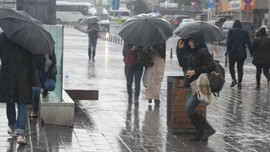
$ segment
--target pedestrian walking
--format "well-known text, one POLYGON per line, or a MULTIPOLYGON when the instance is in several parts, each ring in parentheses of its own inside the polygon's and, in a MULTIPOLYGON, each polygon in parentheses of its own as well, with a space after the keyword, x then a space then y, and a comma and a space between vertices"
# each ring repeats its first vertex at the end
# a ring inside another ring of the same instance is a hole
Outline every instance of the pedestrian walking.
POLYGON ((125 73, 127 84, 128 100, 130 104, 132 101, 132 90, 133 78, 135 78, 135 105, 139 105, 139 101, 140 89, 141 79, 143 71, 142 58, 142 52, 141 47, 138 47, 134 45, 126 43, 124 43, 123 52, 122 52, 124 57, 125 67, 125 73))
POLYGON ((148 61, 148 63, 147 64, 143 64, 145 65, 145 69, 143 79, 143 83, 146 88, 146 99, 147 97, 149 103, 152 103, 152 99, 154 99, 155 104, 158 105, 160 104, 160 95, 161 83, 163 78, 165 67, 166 47, 165 41, 164 43, 158 44, 151 47, 144 46, 146 47, 143 48, 144 54, 144 61, 148 61))
POLYGON ((32 100, 32 105, 33 111, 32 109, 31 116, 33 117, 37 117, 38 108, 41 90, 42 87, 43 91, 42 95, 45 97, 48 95, 48 91, 53 91, 55 88, 56 76, 57 72, 56 65, 56 57, 54 52, 50 55, 43 55, 37 54, 39 55, 34 55, 37 66, 39 78, 41 83, 41 87, 32 87, 33 91, 32 100))
POLYGON ((249 35, 247 31, 242 28, 242 25, 240 21, 238 20, 236 20, 233 25, 232 29, 229 30, 227 38, 227 53, 229 57, 229 68, 232 80, 230 87, 234 87, 237 83, 240 90, 242 88, 243 68, 244 62, 247 57, 246 46, 247 45, 250 52, 251 45, 249 35), (235 74, 235 63, 237 63, 238 79, 238 83, 235 74))
MULTIPOLYGON (((214 70, 215 70, 215 64, 213 59, 210 53, 209 52, 204 40, 203 34, 202 33, 198 31, 193 31, 185 38, 189 40, 188 45, 189 45, 191 49, 190 50, 191 52, 188 61, 186 75, 185 86, 190 87, 190 84, 198 78, 202 73, 208 73, 214 70)), ((193 138, 189 140, 194 141, 207 141, 209 137, 215 133, 215 129, 213 129, 206 119, 196 108, 200 102, 198 99, 196 94, 193 94, 191 90, 190 91, 186 101, 186 105, 185 109, 191 121, 195 127, 197 131, 197 135, 193 138)), ((185 45, 184 41, 181 41, 180 48, 185 46, 183 45, 185 45)))
POLYGON ((89 59, 90 61, 92 56, 93 62, 96 54, 96 49, 98 36, 98 32, 100 32, 99 24, 97 23, 89 23, 87 28, 89 41, 88 52, 89 59))
POLYGON ((29 51, 23 48, 17 44, 7 39, 6 35, 3 33, 0 34, 0 56, 2 63, 0 74, 0 102, 7 103, 6 110, 9 128, 8 133, 11 136, 17 138, 17 144, 27 144, 27 141, 24 136, 25 132, 25 127, 27 119, 27 103, 31 104, 32 91, 32 87, 35 86, 37 87, 40 86, 37 70, 33 56, 29 51), (16 112, 15 104, 16 102, 18 111, 16 119, 16 112))
POLYGON ((260 88, 260 84, 262 69, 268 83, 268 87, 270 87, 269 85, 270 77, 269 71, 270 65, 270 38, 268 37, 267 36, 266 29, 264 28, 260 28, 256 34, 256 36, 257 36, 252 44, 251 49, 251 55, 253 56, 253 60, 252 62, 256 67, 256 80, 257 84, 256 88, 258 89, 260 88))

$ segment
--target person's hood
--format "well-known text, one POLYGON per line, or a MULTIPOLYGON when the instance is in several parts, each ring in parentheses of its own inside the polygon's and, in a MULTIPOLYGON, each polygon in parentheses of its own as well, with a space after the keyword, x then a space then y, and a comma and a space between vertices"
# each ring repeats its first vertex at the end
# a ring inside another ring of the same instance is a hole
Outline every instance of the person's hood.
POLYGON ((258 37, 263 36, 267 36, 266 28, 263 27, 261 28, 256 32, 256 36, 258 37))
POLYGON ((235 22, 233 24, 232 28, 242 28, 242 25, 240 21, 239 20, 235 20, 235 22))
POLYGON ((194 31, 190 33, 186 36, 185 40, 186 39, 192 39, 194 43, 196 48, 199 48, 206 45, 205 42, 203 34, 201 31, 194 31))

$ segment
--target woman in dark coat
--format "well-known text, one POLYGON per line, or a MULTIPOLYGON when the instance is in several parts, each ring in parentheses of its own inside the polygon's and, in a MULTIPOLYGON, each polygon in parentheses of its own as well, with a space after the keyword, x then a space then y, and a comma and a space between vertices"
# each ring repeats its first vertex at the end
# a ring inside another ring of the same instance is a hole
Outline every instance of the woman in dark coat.
POLYGON ((177 43, 176 49, 176 53, 179 64, 181 66, 184 73, 184 75, 187 69, 187 65, 189 56, 191 54, 190 47, 188 44, 189 40, 188 42, 188 39, 186 39, 180 38, 177 43), (183 44, 183 46, 179 46, 182 44, 183 44))
MULTIPOLYGON (((196 32, 192 32, 184 39, 188 39, 191 53, 188 59, 186 75, 186 81, 185 85, 190 87, 190 83, 191 83, 199 77, 201 73, 208 73, 215 70, 215 65, 214 61, 205 44, 204 38, 202 33, 198 31, 194 31, 196 32)), ((207 121, 206 119, 196 108, 200 102, 197 98, 197 95, 194 95, 191 90, 188 95, 185 108, 188 115, 191 121, 195 127, 198 132, 196 136, 190 140, 193 141, 201 141, 199 140, 207 141, 209 137, 215 133, 215 131, 207 121)), ((184 45, 185 44, 181 44, 178 46, 183 47, 184 45)), ((184 43, 183 40, 182 43, 184 43)))
POLYGON ((257 87, 255 88, 259 89, 260 87, 260 82, 262 69, 267 80, 269 87, 270 76, 269 72, 270 64, 270 38, 267 37, 266 29, 264 28, 260 28, 258 32, 255 34, 258 36, 254 41, 251 47, 251 54, 254 58, 253 59, 253 63, 256 67, 256 77, 257 87))
POLYGON ((127 83, 126 86, 127 86, 128 98, 129 103, 133 102, 132 101, 132 90, 133 78, 135 78, 135 105, 138 105, 139 103, 140 88, 142 73, 143 73, 142 56, 142 52, 141 47, 138 47, 131 44, 125 43, 124 44, 123 51, 122 53, 124 57, 124 61, 125 63, 129 61, 125 61, 126 57, 132 53, 134 51, 136 52, 137 62, 136 64, 130 67, 125 64, 125 70, 124 68, 127 83))
POLYGON ((28 144, 24 137, 25 128, 27 117, 27 104, 31 104, 32 90, 32 86, 38 86, 40 85, 34 59, 32 55, 29 51, 10 41, 9 41, 4 33, 0 33, 0 56, 2 64, 0 74, 0 102, 7 103, 7 114, 9 130, 8 132, 11 136, 16 137, 19 144, 28 144), (16 120, 16 114, 15 103, 17 103, 18 111, 18 115, 16 120))
POLYGON ((251 45, 249 35, 247 31, 243 29, 242 30, 242 25, 240 21, 238 20, 236 20, 233 25, 232 29, 229 30, 227 40, 227 52, 229 56, 229 67, 232 80, 230 87, 233 87, 238 83, 238 87, 240 89, 242 88, 242 84, 241 86, 243 75, 243 68, 244 62, 247 57, 246 46, 247 45, 250 51, 251 45), (234 66, 235 68, 235 63, 237 63, 238 77, 238 82, 237 81, 235 75, 235 71, 234 66))

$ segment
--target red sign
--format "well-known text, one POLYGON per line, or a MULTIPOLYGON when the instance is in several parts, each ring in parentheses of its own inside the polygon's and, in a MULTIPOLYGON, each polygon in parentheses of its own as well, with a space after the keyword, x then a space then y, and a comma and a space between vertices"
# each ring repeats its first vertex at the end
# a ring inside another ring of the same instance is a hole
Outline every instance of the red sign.
POLYGON ((252 9, 251 3, 245 3, 244 7, 244 11, 251 11, 252 9))

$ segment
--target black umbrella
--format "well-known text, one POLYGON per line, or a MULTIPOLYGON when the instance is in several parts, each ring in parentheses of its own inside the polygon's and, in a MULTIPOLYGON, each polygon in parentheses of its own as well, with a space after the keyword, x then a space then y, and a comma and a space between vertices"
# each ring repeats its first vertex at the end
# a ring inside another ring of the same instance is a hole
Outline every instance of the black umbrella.
POLYGON ((100 22, 101 18, 97 16, 89 16, 91 17, 87 17, 83 20, 83 24, 91 24, 100 22))
POLYGON ((25 12, 24 11, 20 11, 8 9, 0 9, 0 25, 3 30, 5 33, 8 39, 14 42, 23 47, 29 51, 34 54, 51 54, 53 51, 54 45, 55 43, 52 37, 49 32, 47 32, 41 22, 33 18, 25 12))
POLYGON ((119 36, 126 42, 134 45, 143 46, 152 46, 164 42, 172 36, 173 32, 173 28, 171 24, 166 20, 157 14, 151 13, 149 14, 141 14, 130 18, 123 23, 120 29, 119 36))
POLYGON ((217 42, 221 41, 225 39, 225 37, 223 33, 217 26, 206 22, 200 21, 195 21, 197 22, 187 23, 185 24, 180 26, 176 29, 174 33, 179 36, 183 38, 190 34, 189 33, 197 30, 202 32, 204 36, 206 42, 217 42))

